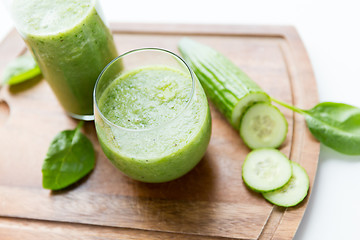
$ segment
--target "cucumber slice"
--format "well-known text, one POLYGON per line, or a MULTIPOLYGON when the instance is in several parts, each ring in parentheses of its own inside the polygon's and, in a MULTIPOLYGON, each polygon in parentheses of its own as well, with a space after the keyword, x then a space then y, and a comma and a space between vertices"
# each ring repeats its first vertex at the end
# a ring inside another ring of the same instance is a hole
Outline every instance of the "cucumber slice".
POLYGON ((240 134, 244 142, 248 147, 252 149, 263 148, 277 148, 283 143, 286 138, 287 133, 288 129, 288 124, 283 114, 274 106, 269 103, 262 102, 264 103, 257 103, 248 108, 248 109, 243 116, 240 126, 240 134))
POLYGON ((248 154, 243 164, 242 169, 242 176, 245 183, 248 187, 255 191, 260 192, 264 192, 273 191, 282 187, 289 181, 292 175, 292 168, 289 159, 283 154, 279 150, 270 148, 263 148, 254 150, 248 154))
POLYGON ((263 193, 264 198, 268 201, 276 205, 286 207, 291 207, 296 205, 303 201, 303 199, 307 196, 309 188, 309 178, 304 168, 303 168, 297 163, 291 162, 293 173, 292 177, 288 183, 283 187, 275 191, 271 192, 263 193))

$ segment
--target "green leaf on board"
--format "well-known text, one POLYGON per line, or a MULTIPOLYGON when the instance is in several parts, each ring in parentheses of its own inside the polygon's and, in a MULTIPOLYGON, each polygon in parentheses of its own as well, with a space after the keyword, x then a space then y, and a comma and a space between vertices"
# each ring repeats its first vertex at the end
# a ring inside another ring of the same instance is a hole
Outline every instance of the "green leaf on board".
POLYGON ((350 155, 360 155, 360 109, 353 106, 341 103, 324 102, 317 105, 312 109, 304 111, 307 125, 312 134, 321 142, 333 149, 342 153, 350 155))
POLYGON ((38 65, 34 59, 31 55, 24 55, 17 58, 8 64, 4 71, 2 78, 2 83, 5 84, 12 85, 20 83, 31 79, 41 74, 41 71, 38 65))
POLYGON ((80 122, 74 130, 66 130, 59 133, 53 140, 50 145, 42 167, 43 181, 43 187, 47 189, 56 190, 62 189, 78 181, 90 172, 95 167, 95 154, 93 146, 90 140, 80 132, 83 122, 80 122))
POLYGON ((275 99, 271 99, 275 102, 305 116, 306 122, 309 129, 315 138, 327 146, 339 152, 350 155, 360 155, 360 109, 351 105, 340 103, 326 102, 320 103, 311 109, 307 110, 303 110, 275 99))

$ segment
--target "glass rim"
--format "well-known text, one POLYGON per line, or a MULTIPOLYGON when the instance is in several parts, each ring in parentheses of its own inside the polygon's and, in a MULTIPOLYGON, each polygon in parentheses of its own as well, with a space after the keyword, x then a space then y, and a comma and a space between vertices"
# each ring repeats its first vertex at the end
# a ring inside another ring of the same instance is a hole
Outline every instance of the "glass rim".
POLYGON ((75 21, 69 26, 67 28, 61 29, 58 31, 51 32, 47 33, 36 33, 24 32, 24 27, 20 24, 16 18, 16 14, 13 10, 13 6, 12 5, 14 1, 15 0, 4 0, 1 2, 5 2, 5 7, 7 4, 7 10, 16 29, 21 36, 24 37, 28 36, 28 35, 40 38, 43 38, 49 36, 53 37, 58 35, 61 34, 66 34, 68 33, 78 26, 83 24, 89 16, 90 13, 95 9, 95 10, 99 15, 99 16, 107 28, 109 28, 108 24, 105 20, 104 15, 103 17, 102 11, 99 0, 90 0, 90 3, 89 8, 83 16, 75 21))
MULTIPOLYGON (((163 128, 164 126, 169 124, 180 117, 183 113, 183 112, 187 110, 190 104, 193 100, 195 93, 195 80, 196 78, 194 73, 188 64, 183 58, 169 50, 161 48, 151 47, 147 47, 143 48, 139 48, 128 51, 122 54, 115 58, 109 63, 106 65, 98 77, 94 86, 93 95, 93 99, 95 108, 94 110, 94 114, 95 115, 95 110, 98 112, 103 121, 104 121, 109 125, 127 131, 140 132, 151 131, 159 128, 163 128), (133 129, 120 126, 114 123, 105 117, 99 108, 98 103, 96 97, 97 96, 96 91, 99 83, 103 75, 110 66, 114 63, 120 59, 130 54, 140 52, 142 51, 156 51, 169 54, 173 56, 184 64, 186 68, 190 74, 192 83, 192 86, 190 94, 188 98, 185 106, 172 118, 165 121, 157 126, 148 128, 140 129, 133 129)), ((94 120, 95 121, 95 117, 94 115, 94 120)))

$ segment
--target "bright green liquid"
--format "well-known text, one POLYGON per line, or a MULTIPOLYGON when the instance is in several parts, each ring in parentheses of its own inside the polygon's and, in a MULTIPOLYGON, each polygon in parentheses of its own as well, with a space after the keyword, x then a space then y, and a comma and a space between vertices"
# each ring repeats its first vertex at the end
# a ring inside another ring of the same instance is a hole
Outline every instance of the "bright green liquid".
POLYGON ((117 125, 122 127, 134 129, 141 129, 152 128, 172 119, 185 107, 190 96, 192 85, 191 79, 181 72, 167 67, 151 67, 136 70, 122 76, 115 81, 107 88, 99 102, 99 107, 106 118, 117 125))
POLYGON ((192 91, 192 83, 190 78, 178 70, 162 66, 151 66, 134 70, 121 76, 111 83, 102 94, 98 102, 98 106, 104 117, 119 127, 109 126, 99 118, 96 118, 96 124, 99 140, 106 155, 119 169, 132 178, 147 182, 165 182, 182 176, 194 167, 201 159, 207 147, 211 131, 211 120, 206 97, 198 81, 195 82, 195 90, 193 98, 189 101, 192 91))
POLYGON ((71 115, 93 115, 93 110, 92 94, 94 86, 98 76, 102 70, 117 54, 111 34, 96 9, 94 0, 14 0, 12 6, 12 10, 18 28, 37 61, 41 69, 43 74, 65 110, 71 115))

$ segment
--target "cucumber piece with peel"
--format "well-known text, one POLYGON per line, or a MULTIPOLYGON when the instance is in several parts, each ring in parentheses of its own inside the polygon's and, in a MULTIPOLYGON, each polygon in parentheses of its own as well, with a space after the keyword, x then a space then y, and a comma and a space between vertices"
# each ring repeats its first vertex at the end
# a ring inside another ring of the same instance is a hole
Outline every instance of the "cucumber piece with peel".
POLYGON ((242 177, 246 185, 251 189, 258 192, 266 192, 273 191, 282 187, 289 181, 292 175, 292 168, 289 159, 282 153, 279 150, 270 148, 263 148, 254 150, 248 154, 243 164, 242 169, 242 177))
POLYGON ((243 115, 240 126, 240 134, 244 142, 248 147, 252 149, 263 148, 277 148, 283 143, 286 138, 287 133, 288 129, 288 124, 283 114, 274 106, 268 103, 256 103, 248 108, 246 112, 243 115))
POLYGON ((303 168, 297 163, 291 162, 293 174, 289 182, 283 187, 275 191, 271 192, 263 193, 263 197, 268 201, 276 205, 286 207, 291 207, 296 205, 303 201, 303 199, 307 196, 309 188, 309 178, 304 168, 303 168))
POLYGON ((184 38, 180 40, 178 47, 185 60, 190 66, 200 81, 208 97, 228 120, 235 129, 239 129, 241 116, 249 106, 257 102, 270 102, 271 101, 268 95, 248 76, 226 57, 215 50, 207 46, 187 38, 184 38))

